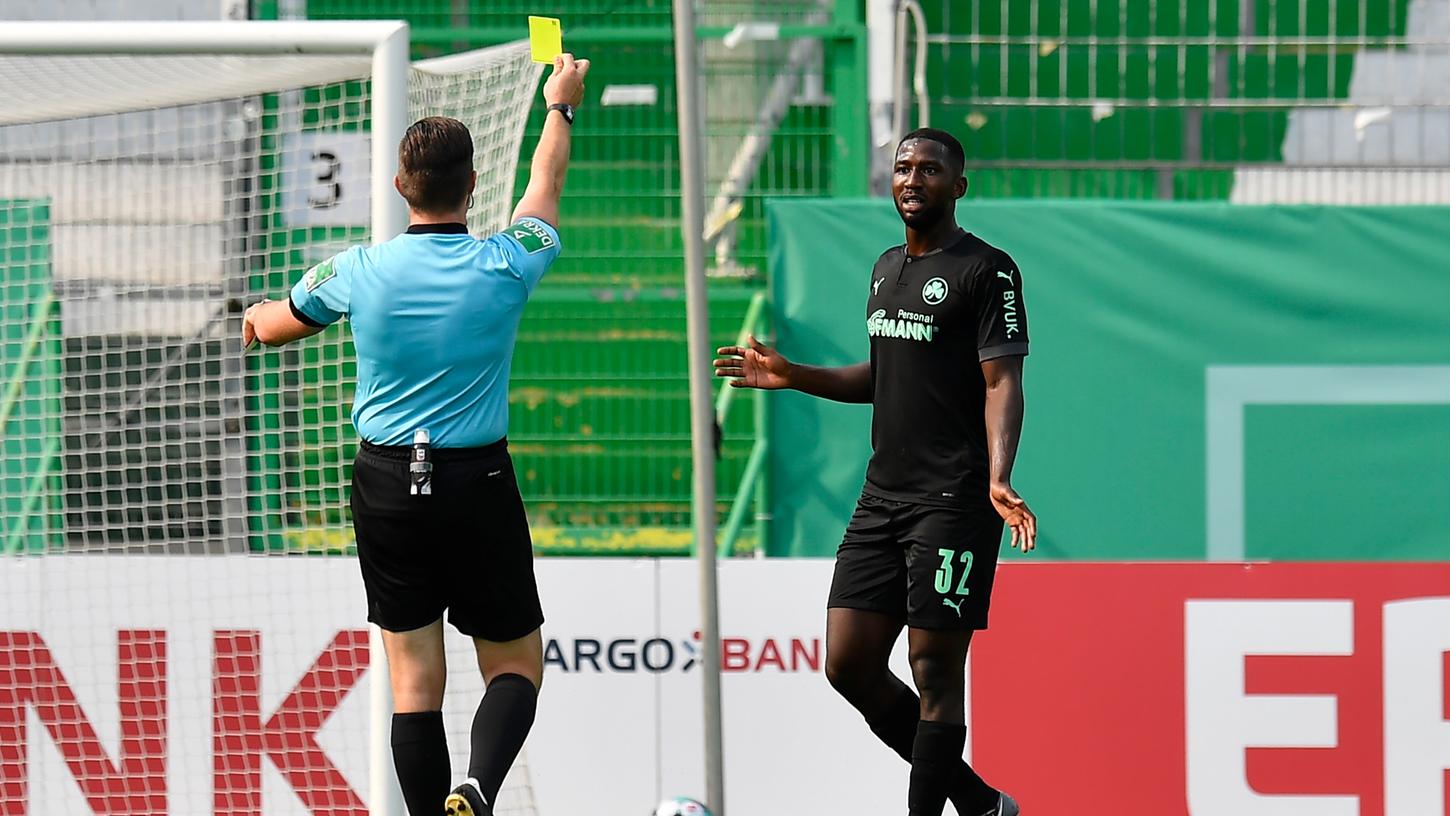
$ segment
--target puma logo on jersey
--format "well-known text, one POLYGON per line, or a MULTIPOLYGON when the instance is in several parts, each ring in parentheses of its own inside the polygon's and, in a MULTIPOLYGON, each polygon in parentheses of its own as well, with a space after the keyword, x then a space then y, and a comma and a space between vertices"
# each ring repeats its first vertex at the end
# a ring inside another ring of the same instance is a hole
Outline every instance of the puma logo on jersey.
POLYGON ((949 599, 943 598, 943 605, 954 609, 958 615, 959 619, 962 618, 962 612, 961 605, 962 601, 954 602, 949 599))
POLYGON ((878 295, 880 285, 884 282, 885 278, 876 279, 872 285, 872 292, 873 296, 878 295))
POLYGON ((1006 279, 1010 283, 1014 283, 1012 275, 1012 271, 1000 271, 1000 270, 996 273, 998 278, 1006 279))

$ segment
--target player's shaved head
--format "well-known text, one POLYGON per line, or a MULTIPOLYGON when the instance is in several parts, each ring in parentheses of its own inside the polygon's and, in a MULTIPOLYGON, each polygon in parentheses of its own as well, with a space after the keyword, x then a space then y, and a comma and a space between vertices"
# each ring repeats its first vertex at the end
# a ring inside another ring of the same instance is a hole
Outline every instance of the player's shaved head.
POLYGON ((918 128, 905 135, 899 143, 897 150, 914 141, 928 141, 937 143, 944 148, 952 170, 958 174, 963 173, 965 161, 965 154, 962 145, 956 138, 946 131, 934 128, 918 128))
POLYGON ((967 182, 962 173, 964 160, 960 142, 943 131, 927 128, 913 131, 900 142, 893 163, 891 180, 893 197, 899 214, 908 228, 928 231, 945 219, 953 220, 955 201, 965 194, 967 182))
POLYGON ((435 116, 419 120, 409 127, 400 143, 398 179, 400 191, 413 210, 428 213, 446 212, 460 206, 468 196, 472 181, 473 159, 473 141, 467 127, 457 119, 435 116))

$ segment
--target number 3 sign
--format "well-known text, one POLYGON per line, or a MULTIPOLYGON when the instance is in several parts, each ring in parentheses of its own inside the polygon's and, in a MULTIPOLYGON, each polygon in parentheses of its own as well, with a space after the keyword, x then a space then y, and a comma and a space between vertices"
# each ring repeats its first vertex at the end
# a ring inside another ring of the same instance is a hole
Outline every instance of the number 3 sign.
POLYGON ((370 138, 366 133, 333 132, 303 133, 288 140, 283 159, 282 186, 285 218, 288 226, 366 226, 370 219, 370 138))

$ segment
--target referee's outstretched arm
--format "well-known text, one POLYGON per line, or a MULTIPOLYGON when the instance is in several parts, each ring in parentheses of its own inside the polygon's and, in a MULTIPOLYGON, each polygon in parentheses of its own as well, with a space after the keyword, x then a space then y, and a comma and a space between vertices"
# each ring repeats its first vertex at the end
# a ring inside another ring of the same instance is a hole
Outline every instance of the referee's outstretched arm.
POLYGON ((586 59, 575 60, 571 54, 565 53, 555 58, 553 70, 544 87, 543 94, 548 107, 544 126, 532 159, 530 181, 513 214, 511 222, 516 222, 523 217, 536 218, 557 228, 559 220, 559 203, 570 153, 570 133, 575 109, 582 103, 585 77, 591 63, 586 59))
POLYGON ((296 313, 290 302, 264 299, 247 309, 244 315, 242 341, 244 349, 250 349, 257 340, 268 346, 280 346, 321 332, 327 326, 303 321, 296 313))
MULTIPOLYGON (((565 53, 555 59, 553 70, 543 89, 543 95, 548 106, 544 126, 532 160, 530 181, 513 214, 513 223, 524 217, 535 218, 557 228, 559 220, 559 203, 570 153, 570 131, 576 109, 583 101, 584 81, 591 62, 565 53)), ((316 334, 327 325, 301 311, 295 301, 264 300, 248 308, 244 314, 242 340, 244 348, 250 348, 258 341, 269 346, 278 346, 316 334)), ((299 285, 309 293, 326 283, 333 282, 327 289, 340 289, 345 293, 347 284, 335 263, 339 256, 313 268, 299 285)), ((336 320, 346 312, 346 297, 319 290, 315 309, 327 312, 326 320, 336 320)))

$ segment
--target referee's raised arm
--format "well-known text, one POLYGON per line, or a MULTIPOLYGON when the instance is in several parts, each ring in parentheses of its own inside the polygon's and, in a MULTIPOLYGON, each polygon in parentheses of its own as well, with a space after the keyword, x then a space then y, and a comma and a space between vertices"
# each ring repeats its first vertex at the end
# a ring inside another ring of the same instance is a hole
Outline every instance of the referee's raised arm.
POLYGON ((565 53, 555 58, 553 70, 543 89, 547 110, 544 126, 532 159, 530 181, 511 218, 512 223, 523 217, 536 218, 557 228, 559 220, 559 203, 570 153, 570 133, 576 110, 583 100, 584 80, 591 63, 586 59, 576 60, 572 54, 565 53))

